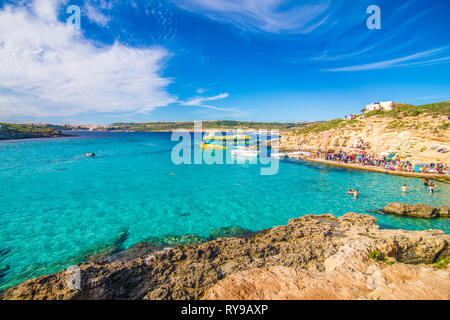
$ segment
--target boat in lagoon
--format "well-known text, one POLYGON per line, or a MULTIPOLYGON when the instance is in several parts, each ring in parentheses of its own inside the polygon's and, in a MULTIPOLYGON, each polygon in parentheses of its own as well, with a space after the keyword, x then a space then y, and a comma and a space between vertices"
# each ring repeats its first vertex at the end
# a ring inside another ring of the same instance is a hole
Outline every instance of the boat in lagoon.
POLYGON ((218 150, 224 150, 228 148, 222 145, 220 145, 209 143, 204 143, 201 145, 201 149, 205 149, 218 150))
POLYGON ((282 159, 287 157, 287 153, 283 152, 271 152, 270 156, 274 158, 277 158, 282 159))
POLYGON ((257 148, 251 147, 245 147, 239 146, 232 150, 232 154, 235 156, 248 157, 259 157, 259 152, 257 148))
POLYGON ((250 136, 246 135, 238 135, 240 134, 232 135, 216 135, 213 133, 208 135, 203 138, 205 140, 209 140, 213 141, 215 140, 222 141, 226 140, 243 141, 247 141, 251 139, 250 136))

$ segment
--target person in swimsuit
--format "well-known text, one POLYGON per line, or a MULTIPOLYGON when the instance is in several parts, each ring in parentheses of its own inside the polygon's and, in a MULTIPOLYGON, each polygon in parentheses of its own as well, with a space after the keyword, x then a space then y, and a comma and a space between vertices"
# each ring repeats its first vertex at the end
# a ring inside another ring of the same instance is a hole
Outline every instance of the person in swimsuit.
POLYGON ((434 186, 435 187, 433 182, 432 181, 429 185, 429 189, 428 190, 430 194, 433 194, 434 190, 434 186))
POLYGON ((427 177, 424 182, 424 186, 429 186, 429 181, 427 177))
POLYGON ((359 195, 359 193, 358 189, 356 189, 353 194, 356 199, 359 195))
POLYGON ((402 193, 403 192, 407 192, 407 187, 405 183, 401 188, 402 193))

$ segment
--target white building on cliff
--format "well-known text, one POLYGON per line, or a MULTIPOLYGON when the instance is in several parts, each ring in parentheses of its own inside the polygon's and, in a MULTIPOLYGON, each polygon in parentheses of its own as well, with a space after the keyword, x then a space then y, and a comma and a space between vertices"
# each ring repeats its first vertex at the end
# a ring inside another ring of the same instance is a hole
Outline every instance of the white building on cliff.
POLYGON ((383 102, 373 102, 370 104, 366 106, 366 108, 365 112, 368 112, 376 110, 380 110, 389 111, 393 109, 394 107, 394 102, 392 101, 387 101, 383 102))

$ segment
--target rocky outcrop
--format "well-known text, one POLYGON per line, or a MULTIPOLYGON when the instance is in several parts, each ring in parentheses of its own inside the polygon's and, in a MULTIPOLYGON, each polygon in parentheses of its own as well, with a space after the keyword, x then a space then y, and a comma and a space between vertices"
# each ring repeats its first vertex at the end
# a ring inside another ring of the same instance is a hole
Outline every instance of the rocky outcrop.
POLYGON ((62 131, 56 130, 51 130, 53 131, 45 132, 17 132, 13 131, 5 132, 0 132, 0 140, 21 139, 42 138, 47 138, 66 137, 70 137, 73 135, 67 135, 60 132, 62 131))
POLYGON ((437 208, 439 211, 439 216, 442 217, 449 217, 450 215, 450 206, 446 205, 442 206, 441 206, 437 208))
MULTIPOLYGON (((133 250, 133 259, 108 262, 79 264, 80 287, 75 287, 70 283, 74 268, 27 281, 4 292, 2 299, 149 299, 286 298, 329 299, 384 298, 402 294, 416 288, 422 288, 433 281, 439 281, 429 292, 417 291, 414 296, 441 298, 443 293, 448 293, 450 286, 448 270, 428 272, 425 266, 408 266, 403 264, 430 264, 449 256, 450 236, 439 230, 416 231, 392 230, 380 230, 372 216, 349 213, 338 218, 328 214, 317 216, 312 215, 290 220, 288 224, 259 232, 252 237, 234 238, 223 238, 199 244, 191 244, 149 253, 144 250, 145 244, 141 243, 139 250, 133 250), (398 280, 404 273, 402 268, 411 268, 405 284, 401 284, 398 280), (229 294, 225 288, 241 288, 229 294), (390 284, 395 284, 390 292, 384 287, 390 284), (434 288, 439 291, 441 296, 435 295, 434 288)), ((120 254, 126 256, 127 250, 120 254)))
POLYGON ((415 163, 450 163, 450 153, 441 153, 437 151, 441 148, 450 149, 450 131, 442 126, 446 120, 435 117, 422 115, 420 116, 411 116, 398 119, 389 117, 377 116, 367 117, 363 116, 356 119, 341 120, 337 125, 326 128, 320 131, 309 130, 289 131, 283 132, 279 144, 280 150, 299 151, 340 150, 348 152, 360 151, 354 147, 356 141, 362 140, 369 145, 365 151, 375 154, 386 151, 393 152, 407 156, 406 160, 415 163), (437 145, 439 148, 431 148, 437 145))
POLYGON ((449 217, 449 206, 442 206, 437 208, 426 204, 417 204, 395 203, 390 203, 383 208, 383 212, 388 214, 392 214, 402 216, 414 217, 421 218, 426 218, 449 217))
POLYGON ((423 266, 396 264, 384 267, 369 261, 360 261, 359 270, 347 268, 338 271, 332 270, 321 273, 280 266, 248 270, 233 274, 218 283, 207 292, 204 299, 213 300, 332 300, 371 299, 407 300, 409 299, 446 300, 450 298, 449 272, 445 270, 437 270, 423 266))
POLYGON ((247 238, 251 237, 255 235, 255 233, 249 230, 247 230, 238 226, 233 226, 235 227, 222 227, 215 229, 210 232, 210 239, 213 240, 226 237, 232 237, 247 238))

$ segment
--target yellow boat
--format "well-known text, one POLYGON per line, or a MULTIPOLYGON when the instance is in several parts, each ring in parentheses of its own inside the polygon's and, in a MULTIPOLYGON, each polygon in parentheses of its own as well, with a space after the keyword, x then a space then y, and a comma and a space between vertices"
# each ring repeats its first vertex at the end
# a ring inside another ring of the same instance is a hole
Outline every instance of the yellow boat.
POLYGON ((228 149, 224 146, 214 144, 202 144, 201 147, 201 149, 228 149))
POLYGON ((205 135, 204 140, 250 140, 250 137, 245 135, 237 136, 230 136, 224 135, 226 136, 206 136, 205 135))

